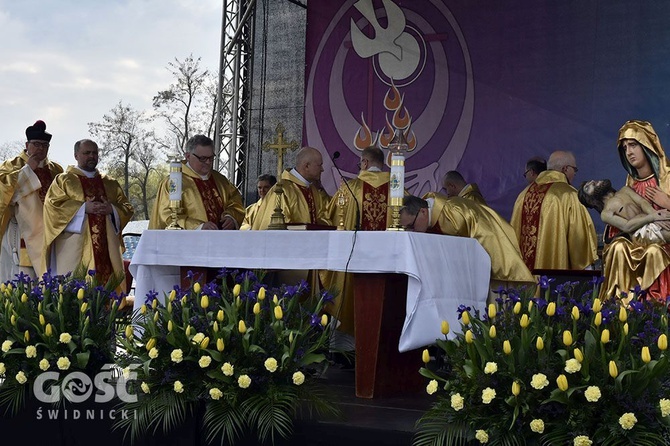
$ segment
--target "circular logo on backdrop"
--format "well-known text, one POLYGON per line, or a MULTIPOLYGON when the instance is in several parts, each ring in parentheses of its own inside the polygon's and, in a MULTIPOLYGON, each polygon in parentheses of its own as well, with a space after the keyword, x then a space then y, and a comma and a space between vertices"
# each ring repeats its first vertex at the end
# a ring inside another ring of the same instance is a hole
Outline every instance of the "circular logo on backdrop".
MULTIPOLYGON (((441 0, 406 2, 402 6, 393 1, 351 0, 340 6, 315 6, 319 13, 311 15, 308 30, 308 40, 316 39, 318 44, 307 45, 316 49, 309 57, 305 119, 305 131, 308 144, 331 153, 348 148, 357 160, 359 151, 371 144, 386 150, 400 132, 406 145, 405 187, 417 195, 439 189, 442 175, 457 166, 465 150, 472 125, 474 102, 474 87, 470 57, 463 34, 453 14, 441 0)), ((340 179, 329 159, 325 159, 322 183, 328 188, 335 188, 340 179)), ((354 177, 358 173, 351 162, 350 170, 349 175, 354 177)))

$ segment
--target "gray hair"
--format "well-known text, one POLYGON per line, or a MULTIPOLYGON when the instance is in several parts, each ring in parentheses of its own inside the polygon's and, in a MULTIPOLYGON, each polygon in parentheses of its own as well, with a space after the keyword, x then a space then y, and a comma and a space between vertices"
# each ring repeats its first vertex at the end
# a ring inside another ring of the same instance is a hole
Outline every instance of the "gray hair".
POLYGON ((547 170, 560 171, 565 167, 569 165, 575 166, 576 162, 576 159, 573 153, 569 151, 558 150, 553 152, 550 156, 547 162, 547 170))
POLYGON ((199 146, 211 147, 214 148, 214 144, 213 140, 205 135, 198 134, 191 137, 186 143, 185 152, 188 153, 193 153, 196 147, 199 146))

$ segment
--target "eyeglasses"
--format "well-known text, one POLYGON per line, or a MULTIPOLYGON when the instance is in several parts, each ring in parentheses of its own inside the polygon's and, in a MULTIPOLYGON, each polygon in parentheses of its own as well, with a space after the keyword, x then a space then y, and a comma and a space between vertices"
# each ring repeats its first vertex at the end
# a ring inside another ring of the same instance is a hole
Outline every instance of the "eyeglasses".
POLYGON ((577 173, 579 169, 576 166, 568 165, 565 167, 570 167, 575 171, 573 172, 577 173))
POLYGON ((198 159, 200 162, 204 163, 208 163, 213 161, 215 157, 214 155, 210 156, 201 156, 194 153, 191 153, 191 155, 198 159))
POLYGON ((38 148, 47 149, 50 147, 50 143, 49 142, 35 141, 30 141, 28 142, 38 148))
POLYGON ((420 212, 421 211, 418 211, 413 220, 411 224, 405 226, 405 230, 412 231, 414 230, 415 224, 417 219, 420 212))
POLYGON ((526 178, 527 174, 533 170, 531 169, 526 170, 523 174, 523 177, 526 178))

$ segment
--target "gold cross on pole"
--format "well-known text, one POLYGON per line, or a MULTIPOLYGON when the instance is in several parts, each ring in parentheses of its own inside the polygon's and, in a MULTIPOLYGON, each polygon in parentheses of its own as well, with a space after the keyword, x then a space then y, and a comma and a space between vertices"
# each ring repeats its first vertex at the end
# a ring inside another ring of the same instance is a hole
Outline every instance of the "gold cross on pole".
POLYGON ((284 140, 284 136, 285 128, 281 122, 277 125, 276 130, 277 135, 274 143, 267 142, 263 143, 263 150, 272 150, 276 151, 277 157, 277 178, 280 178, 283 171, 283 157, 286 150, 296 150, 299 144, 295 141, 288 142, 284 140))

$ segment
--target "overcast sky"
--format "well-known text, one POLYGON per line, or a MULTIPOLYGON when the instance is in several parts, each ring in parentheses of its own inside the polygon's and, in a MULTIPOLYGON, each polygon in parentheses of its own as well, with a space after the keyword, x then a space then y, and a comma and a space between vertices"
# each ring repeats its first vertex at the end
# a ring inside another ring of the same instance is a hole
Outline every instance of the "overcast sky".
POLYGON ((0 0, 0 144, 16 141, 25 142, 25 129, 39 118, 46 122, 48 132, 53 135, 49 157, 65 166, 74 163, 73 146, 75 141, 89 136, 87 122, 98 121, 121 100, 136 109, 151 111, 151 98, 171 83, 172 77, 165 67, 176 57, 182 61, 192 53, 194 58, 201 57, 201 67, 218 71, 222 8, 223 0, 0 0))

